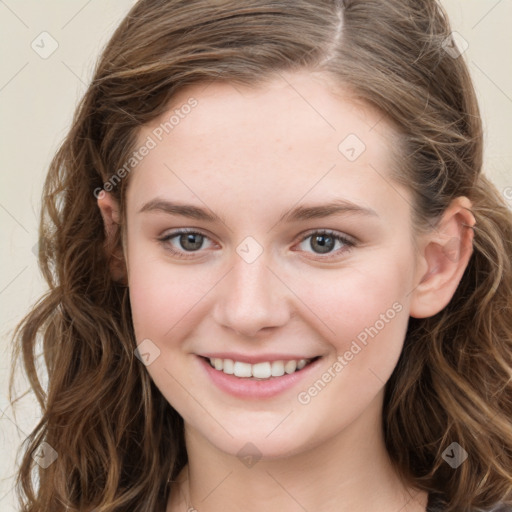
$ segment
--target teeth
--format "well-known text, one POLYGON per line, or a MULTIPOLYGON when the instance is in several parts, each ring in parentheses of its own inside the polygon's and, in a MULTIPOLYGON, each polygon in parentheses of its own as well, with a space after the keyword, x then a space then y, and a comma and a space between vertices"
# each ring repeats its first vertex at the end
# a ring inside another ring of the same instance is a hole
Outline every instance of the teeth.
POLYGON ((278 377, 284 375, 285 372, 284 367, 284 362, 282 361, 273 361, 271 367, 271 375, 274 377, 278 377))
POLYGON ((252 366, 252 376, 256 378, 262 379, 266 379, 270 377, 272 374, 271 367, 271 363, 267 362, 262 362, 264 363, 258 363, 253 365, 249 365, 250 367, 252 366))
POLYGON ((291 374, 304 368, 312 360, 306 359, 284 361, 262 362, 254 364, 236 361, 230 359, 210 358, 209 360, 212 367, 227 374, 242 378, 268 379, 271 377, 279 377, 285 374, 291 374))
POLYGON ((230 359, 225 359, 223 365, 223 372, 227 374, 233 374, 234 372, 234 362, 230 359))
POLYGON ((290 374, 296 371, 297 366, 297 362, 294 360, 290 360, 289 362, 288 360, 284 366, 284 369, 287 374, 290 374))
POLYGON ((240 362, 236 361, 235 363, 234 361, 234 367, 233 372, 235 376, 240 377, 251 377, 252 375, 251 368, 252 370, 252 365, 248 363, 240 362))

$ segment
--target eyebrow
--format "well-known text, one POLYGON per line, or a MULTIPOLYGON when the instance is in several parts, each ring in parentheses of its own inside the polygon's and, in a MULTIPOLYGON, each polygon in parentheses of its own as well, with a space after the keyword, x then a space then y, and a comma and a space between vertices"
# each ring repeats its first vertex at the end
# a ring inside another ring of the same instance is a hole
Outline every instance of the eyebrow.
MULTIPOLYGON (((354 214, 379 217, 376 211, 370 208, 361 206, 344 199, 338 199, 328 203, 319 205, 304 205, 296 207, 284 213, 276 224, 287 222, 292 222, 323 218, 328 216, 348 214, 354 214)), ((177 215, 197 220, 209 222, 221 222, 225 224, 225 220, 212 212, 211 210, 202 208, 192 205, 174 202, 158 198, 156 198, 143 205, 139 212, 163 212, 173 215, 177 215)))

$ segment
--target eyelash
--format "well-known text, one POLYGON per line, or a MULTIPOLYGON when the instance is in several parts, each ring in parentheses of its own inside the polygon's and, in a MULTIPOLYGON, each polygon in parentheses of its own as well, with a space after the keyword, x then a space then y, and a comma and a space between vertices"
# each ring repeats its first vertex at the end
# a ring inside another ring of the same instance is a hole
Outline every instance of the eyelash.
MULTIPOLYGON (((340 255, 338 253, 346 253, 356 246, 356 243, 350 239, 334 231, 324 229, 309 232, 300 239, 299 245, 314 235, 321 236, 328 236, 332 238, 336 241, 341 243, 346 247, 330 253, 325 253, 327 256, 323 256, 319 253, 311 253, 320 257, 321 260, 329 260, 340 255)), ((184 234, 197 234, 209 239, 207 235, 199 231, 192 229, 182 229, 166 235, 158 239, 170 253, 179 258, 186 259, 190 259, 190 256, 184 254, 188 254, 192 255, 199 251, 180 251, 173 248, 169 243, 172 239, 184 234)))

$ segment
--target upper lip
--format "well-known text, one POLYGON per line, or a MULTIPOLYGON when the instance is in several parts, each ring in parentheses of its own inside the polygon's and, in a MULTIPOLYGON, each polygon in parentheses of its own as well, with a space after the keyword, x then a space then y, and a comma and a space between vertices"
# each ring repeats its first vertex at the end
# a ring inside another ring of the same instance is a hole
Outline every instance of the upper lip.
POLYGON ((306 359, 307 360, 319 357, 318 355, 309 356, 293 354, 269 354, 247 355, 228 352, 222 352, 218 353, 210 353, 198 354, 202 357, 208 358, 229 359, 236 361, 254 364, 262 362, 266 362, 296 360, 306 359))

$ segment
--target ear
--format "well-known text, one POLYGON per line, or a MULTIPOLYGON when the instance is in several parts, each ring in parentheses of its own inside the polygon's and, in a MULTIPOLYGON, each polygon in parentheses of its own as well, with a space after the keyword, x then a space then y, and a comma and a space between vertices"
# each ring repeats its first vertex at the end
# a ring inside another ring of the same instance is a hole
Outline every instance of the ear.
POLYGON ((474 233, 472 229, 476 222, 470 209, 472 205, 467 197, 457 197, 445 211, 437 227, 423 237, 420 243, 420 264, 416 267, 420 270, 419 283, 411 294, 410 316, 417 318, 424 318, 433 316, 442 310, 451 300, 461 280, 473 252, 473 243, 474 233))
POLYGON ((105 250, 110 262, 110 269, 112 278, 116 281, 126 282, 126 269, 123 250, 119 242, 119 233, 121 228, 120 224, 121 219, 119 206, 113 195, 102 190, 97 197, 97 203, 102 216, 104 225, 106 238, 105 243, 105 250))

